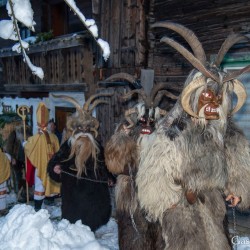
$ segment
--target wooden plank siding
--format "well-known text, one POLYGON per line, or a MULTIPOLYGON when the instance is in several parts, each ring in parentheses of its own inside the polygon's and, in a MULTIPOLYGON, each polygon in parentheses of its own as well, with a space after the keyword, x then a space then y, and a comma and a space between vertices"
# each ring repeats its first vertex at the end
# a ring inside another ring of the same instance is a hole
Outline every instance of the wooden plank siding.
MULTIPOLYGON (((192 1, 188 0, 184 1, 178 0, 173 1, 155 0, 151 2, 149 17, 149 25, 150 25, 158 21, 162 21, 166 20, 176 22, 186 26, 194 32, 202 44, 208 59, 213 55, 218 53, 220 47, 227 36, 232 32, 248 35, 250 31, 250 1, 238 0, 216 0, 212 1, 204 0, 192 1)), ((168 36, 174 39, 189 49, 189 47, 185 41, 177 34, 167 29, 161 28, 157 28, 153 30, 149 30, 148 34, 150 47, 148 62, 149 60, 148 67, 155 70, 156 79, 170 81, 174 84, 176 82, 183 81, 185 77, 192 67, 181 55, 169 46, 165 44, 161 44, 159 40, 164 36, 168 36)), ((234 46, 230 51, 236 53, 249 50, 249 44, 243 43, 234 46)))
POLYGON ((145 67, 146 57, 145 51, 146 41, 145 23, 146 23, 145 7, 143 1, 137 0, 125 0, 121 1, 113 0, 101 1, 101 12, 100 19, 101 31, 100 36, 109 43, 111 50, 111 54, 107 64, 99 64, 99 67, 104 67, 107 71, 104 72, 103 77, 105 78, 117 71, 121 71, 136 74, 140 73, 140 69, 145 67))
POLYGON ((92 43, 86 35, 86 37, 78 35, 78 36, 69 37, 64 39, 54 40, 31 46, 29 51, 27 52, 32 63, 37 66, 42 68, 44 72, 44 79, 42 80, 32 74, 32 72, 24 62, 22 56, 18 54, 10 54, 9 49, 0 50, 0 55, 2 63, 4 66, 3 71, 4 81, 0 82, 1 88, 5 87, 6 90, 21 91, 53 91, 54 86, 59 85, 54 89, 61 90, 67 89, 70 90, 78 90, 82 88, 82 91, 86 91, 88 83, 92 86, 94 84, 93 73, 93 60, 92 43), (57 43, 57 48, 54 47, 53 43, 57 43))
POLYGON ((108 102, 108 104, 102 104, 98 106, 97 107, 96 111, 97 111, 96 115, 100 123, 99 131, 98 140, 103 146, 106 144, 110 137, 114 132, 117 126, 121 121, 122 118, 125 111, 128 107, 129 103, 127 102, 123 102, 121 97, 130 90, 129 89, 128 87, 116 87, 118 88, 114 88, 100 89, 96 92, 101 93, 114 93, 113 96, 109 97, 100 97, 108 102))
MULTIPOLYGON (((154 22, 168 20, 182 24, 189 28, 196 34, 203 46, 208 59, 216 54, 226 37, 232 32, 249 35, 250 31, 250 0, 159 0, 77 0, 77 5, 86 18, 94 18, 97 22, 99 37, 108 42, 110 46, 111 52, 109 60, 105 63, 100 49, 92 39, 91 43, 89 37, 81 43, 76 39, 67 44, 63 36, 36 46, 31 46, 28 53, 33 64, 42 67, 45 73, 45 77, 42 81, 32 75, 26 64, 22 63, 22 57, 9 50, 0 50, 0 58, 3 71, 0 76, 5 75, 0 80, 0 89, 9 93, 13 90, 25 92, 31 91, 80 90, 87 90, 86 99, 96 91, 102 91, 97 89, 97 82, 105 79, 114 73, 126 72, 140 79, 141 69, 150 69, 154 71, 154 84, 164 83, 177 95, 181 92, 185 79, 192 67, 189 62, 180 55, 176 50, 165 44, 160 43, 160 39, 165 35, 171 37, 189 49, 190 48, 181 36, 172 31, 162 28, 151 29, 150 27, 154 22)), ((116 124, 123 115, 126 105, 120 102, 119 95, 129 90, 124 87, 115 88, 115 93, 109 105, 102 105, 97 112, 98 119, 102 122, 100 132, 102 143, 106 141, 113 132, 116 124)), ((39 1, 31 0, 35 15, 36 27, 36 33, 50 31, 51 25, 52 5, 62 3, 63 0, 46 0, 39 1)), ((68 33, 81 32, 87 30, 75 14, 67 8, 66 19, 68 33)), ((249 43, 240 43, 228 51, 232 54, 249 52, 249 43)), ((0 10, 0 19, 6 19, 6 10, 4 6, 0 10)), ((4 47, 10 41, 1 41, 0 48, 4 47)), ((162 105, 173 105, 167 98, 162 105)))

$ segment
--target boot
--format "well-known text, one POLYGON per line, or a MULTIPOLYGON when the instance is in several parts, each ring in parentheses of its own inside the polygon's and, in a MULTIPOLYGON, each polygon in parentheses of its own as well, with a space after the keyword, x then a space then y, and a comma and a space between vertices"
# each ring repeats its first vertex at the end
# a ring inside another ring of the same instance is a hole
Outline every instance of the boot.
POLYGON ((34 200, 34 208, 36 212, 40 210, 42 206, 43 202, 43 198, 42 200, 34 200))

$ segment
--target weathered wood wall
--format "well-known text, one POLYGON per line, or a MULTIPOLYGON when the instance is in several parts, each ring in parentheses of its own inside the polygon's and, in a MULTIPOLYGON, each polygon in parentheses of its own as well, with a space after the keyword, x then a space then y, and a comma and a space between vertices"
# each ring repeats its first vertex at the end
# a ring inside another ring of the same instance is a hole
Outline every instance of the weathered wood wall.
MULTIPOLYGON (((107 63, 103 65, 103 73, 101 77, 106 77, 116 72, 127 72, 139 76, 141 68, 150 68, 155 70, 155 81, 181 85, 192 66, 181 56, 173 49, 166 45, 160 44, 159 39, 165 35, 172 37, 184 45, 188 47, 184 40, 173 32, 165 29, 159 29, 151 30, 149 26, 158 21, 168 20, 182 24, 194 31, 203 45, 208 57, 217 53, 222 43, 231 32, 237 32, 243 34, 247 34, 250 30, 250 1, 224 0, 199 0, 195 1, 187 0, 186 1, 178 0, 173 1, 159 0, 144 1, 140 0, 108 0, 104 1, 99 1, 101 36, 109 42, 111 49, 111 56, 107 63)), ((243 51, 242 47, 246 48, 245 44, 234 46, 234 50, 243 51)))
MULTIPOLYGON (((192 66, 182 56, 169 46, 160 43, 160 38, 166 35, 178 41, 188 48, 187 44, 180 36, 173 32, 165 29, 150 29, 150 25, 158 21, 168 20, 182 24, 194 31, 203 45, 208 58, 217 53, 222 43, 231 32, 237 32, 243 34, 250 34, 250 0, 244 0, 170 0, 81 0, 76 0, 77 4, 84 14, 86 18, 94 18, 97 22, 100 37, 109 43, 111 50, 111 54, 108 61, 104 62, 99 48, 93 51, 94 57, 93 62, 85 62, 85 66, 90 63, 91 65, 86 72, 89 77, 88 83, 90 84, 90 94, 94 92, 96 87, 96 82, 105 79, 111 75, 118 72, 127 72, 140 79, 141 69, 154 69, 155 83, 164 83, 177 93, 181 91, 185 79, 192 66), (94 83, 92 74, 96 78, 94 83), (96 66, 94 71, 91 66, 96 66)), ((109 110, 102 111, 99 118, 102 122, 103 130, 100 132, 105 141, 108 136, 113 133, 115 122, 116 124, 122 115, 123 105, 112 96, 112 106, 102 106, 109 110)), ((48 0, 38 1, 32 0, 32 6, 35 13, 34 17, 36 22, 36 33, 42 32, 42 24, 47 20, 47 16, 42 11, 41 4, 56 4, 64 1, 61 0, 48 0)), ((76 16, 68 9, 67 16, 67 33, 85 30, 83 26, 76 16)), ((249 44, 242 43, 233 47, 230 53, 249 51, 249 44)), ((0 8, 0 18, 6 16, 5 8, 0 8)), ((59 82, 57 78, 54 78, 55 84, 59 82)), ((82 76, 82 69, 77 68, 74 70, 80 70, 82 76)), ((3 41, 1 41, 0 47, 2 47, 3 41)), ((88 50, 89 56, 92 52, 88 50)), ((74 81, 67 83, 74 84, 74 81)), ((47 31, 49 31, 49 21, 47 31)))
MULTIPOLYGON (((166 35, 174 39, 189 49, 189 47, 183 38, 177 34, 169 30, 161 28, 155 29, 149 29, 154 22, 167 20, 179 23, 191 29, 197 36, 202 44, 208 59, 217 53, 225 38, 232 32, 247 34, 250 32, 250 1, 240 0, 199 0, 195 1, 187 0, 152 0, 148 1, 138 0, 105 0, 100 3, 100 14, 101 36, 109 42, 111 49, 111 55, 108 63, 104 64, 99 80, 101 80, 117 72, 127 72, 139 78, 141 69, 146 68, 153 69, 155 77, 155 84, 164 83, 177 95, 181 92, 185 79, 192 67, 189 62, 180 55, 177 51, 165 44, 160 44, 160 38, 166 35)), ((249 51, 249 45, 242 43, 233 47, 229 53, 249 51)), ((98 118, 105 120, 105 126, 110 126, 112 131, 113 122, 111 116, 114 115, 113 111, 108 111, 109 116, 102 115, 98 118)), ((105 138, 112 134, 108 129, 104 129, 102 136, 105 138)), ((118 101, 118 105, 110 109, 119 108, 120 104, 118 101)))
POLYGON ((106 143, 110 137, 114 132, 116 127, 121 121, 121 117, 123 117, 123 115, 128 106, 128 103, 123 103, 121 97, 128 91, 128 87, 119 87, 117 88, 100 89, 98 92, 107 93, 114 93, 114 95, 110 97, 101 98, 101 99, 105 99, 108 103, 109 104, 103 104, 98 106, 97 109, 97 117, 100 122, 99 133, 98 139, 101 144, 101 145, 105 146, 106 143))
POLYGON ((120 1, 114 0, 108 0, 104 1, 101 1, 100 21, 101 29, 100 36, 109 43, 111 50, 111 55, 106 65, 104 65, 106 72, 101 75, 105 78, 113 73, 120 72, 127 72, 132 74, 138 76, 141 68, 144 68, 147 63, 146 36, 146 15, 147 1, 135 0, 124 0, 120 1))
POLYGON ((9 49, 0 49, 0 55, 1 61, 4 66, 3 70, 4 77, 4 81, 0 81, 0 87, 3 87, 7 90, 27 92, 31 91, 50 92, 48 91, 64 90, 68 91, 72 90, 85 92, 89 86, 93 84, 94 79, 93 74, 93 60, 92 43, 87 36, 79 35, 78 36, 70 37, 63 39, 56 39, 34 45, 31 45, 29 51, 27 52, 33 64, 43 69, 44 73, 44 78, 43 80, 33 75, 31 71, 23 61, 23 57, 17 53, 15 54, 9 49))
MULTIPOLYGON (((200 0, 196 1, 186 0, 185 1, 179 0, 172 1, 158 0, 152 0, 150 6, 149 19, 149 26, 158 21, 162 21, 166 20, 180 23, 193 31, 197 36, 202 44, 208 59, 219 51, 219 49, 226 37, 232 32, 243 34, 249 34, 250 30, 250 1, 240 0, 200 0)), ((159 29, 149 30, 148 35, 150 46, 148 67, 155 69, 156 81, 161 82, 168 82, 174 84, 178 83, 181 84, 192 67, 184 58, 168 45, 164 44, 160 44, 159 39, 165 35, 174 39, 188 48, 187 44, 185 42, 179 35, 166 29, 158 28, 159 29)), ((242 43, 233 47, 229 52, 237 52, 249 50, 249 44, 242 43)))

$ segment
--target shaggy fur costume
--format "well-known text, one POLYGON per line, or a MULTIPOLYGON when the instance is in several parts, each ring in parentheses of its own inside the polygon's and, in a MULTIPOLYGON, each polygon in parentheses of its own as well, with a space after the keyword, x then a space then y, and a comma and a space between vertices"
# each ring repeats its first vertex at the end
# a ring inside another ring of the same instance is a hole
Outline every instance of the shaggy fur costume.
MULTIPOLYGON (((136 180, 140 205, 146 212, 149 218, 154 221, 160 221, 166 245, 165 249, 176 250, 212 250, 216 249, 221 250, 231 249, 223 224, 226 212, 225 195, 234 194, 242 198, 239 208, 248 208, 250 204, 250 158, 249 143, 243 134, 228 117, 230 106, 230 98, 233 88, 224 85, 223 96, 223 101, 220 108, 221 120, 208 120, 205 126, 189 116, 185 113, 178 102, 170 115, 166 118, 158 132, 157 138, 153 143, 143 150, 136 180), (170 116, 174 119, 170 126, 166 125, 170 116)), ((194 111, 196 107, 194 101, 197 97, 197 93, 192 97, 194 111)))
POLYGON ((48 167, 48 172, 51 178, 56 181, 62 183, 61 187, 62 207, 62 218, 68 219, 71 223, 75 223, 77 220, 81 220, 83 224, 87 225, 94 231, 108 222, 111 214, 111 202, 108 184, 108 180, 109 174, 104 164, 103 154, 102 150, 98 155, 95 149, 93 136, 85 134, 86 136, 81 139, 81 143, 78 143, 78 140, 70 140, 65 142, 57 153, 53 157, 50 161, 48 167), (60 175, 56 174, 53 169, 58 163, 61 167, 62 171, 60 175), (79 170, 79 164, 82 164, 82 168, 79 170), (97 157, 96 164, 95 168, 95 161, 94 157, 97 157), (79 157, 75 157, 76 154, 79 157))
POLYGON ((105 161, 110 172, 114 173, 118 175, 115 192, 116 202, 116 214, 118 223, 119 245, 119 250, 149 250, 164 249, 164 242, 161 236, 161 228, 158 222, 151 223, 146 217, 146 214, 139 208, 137 193, 135 185, 135 179, 138 169, 139 154, 144 145, 150 142, 153 137, 154 139, 154 134, 148 135, 140 135, 139 138, 137 128, 134 128, 129 135, 119 129, 111 138, 108 142, 105 148, 105 161))
POLYGON ((232 123, 231 116, 242 107, 247 97, 245 88, 241 82, 235 78, 242 74, 250 71, 250 66, 246 67, 233 73, 221 71, 221 64, 224 57, 231 47, 236 43, 247 38, 240 34, 230 34, 223 43, 217 55, 211 62, 207 62, 207 57, 201 43, 193 32, 183 25, 167 21, 154 23, 151 28, 166 28, 176 32, 184 38, 190 47, 191 51, 171 38, 164 36, 161 41, 174 48, 196 68, 189 74, 179 99, 172 109, 163 120, 154 143, 143 150, 136 180, 139 202, 152 220, 159 220, 162 226, 162 232, 166 245, 165 249, 172 250, 222 250, 231 249, 226 233, 223 226, 226 212, 225 197, 232 198, 232 204, 235 205, 242 199, 239 207, 243 209, 250 207, 250 155, 249 144, 243 133, 232 123), (233 92, 237 97, 237 103, 233 108, 233 92))

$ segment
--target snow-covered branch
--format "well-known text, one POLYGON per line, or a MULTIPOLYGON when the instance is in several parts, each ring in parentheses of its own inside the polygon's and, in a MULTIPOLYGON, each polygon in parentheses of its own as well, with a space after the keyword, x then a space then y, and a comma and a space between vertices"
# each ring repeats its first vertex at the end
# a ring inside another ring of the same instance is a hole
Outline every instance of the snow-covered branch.
POLYGON ((75 1, 73 0, 64 0, 69 7, 79 18, 84 25, 89 31, 96 41, 98 45, 99 45, 103 52, 103 57, 105 61, 107 61, 110 55, 110 48, 108 43, 100 38, 98 38, 98 29, 94 19, 86 19, 85 17, 76 5, 75 1))
POLYGON ((11 20, 2 20, 0 23, 0 31, 1 29, 0 36, 4 39, 10 39, 20 41, 12 47, 12 50, 22 54, 25 62, 31 70, 33 74, 37 76, 41 79, 43 79, 44 75, 42 68, 33 65, 30 60, 26 53, 29 48, 29 44, 22 40, 20 34, 19 26, 18 25, 18 21, 20 22, 33 31, 34 31, 34 27, 35 23, 33 19, 33 11, 30 4, 29 0, 8 0, 6 7, 11 20))
MULTIPOLYGON (((0 37, 4 39, 11 39, 20 42, 12 47, 12 50, 23 54, 24 61, 28 66, 31 70, 33 74, 37 76, 41 79, 43 79, 44 75, 42 68, 34 66, 31 62, 26 52, 29 48, 29 44, 22 40, 20 34, 18 23, 19 22, 27 27, 34 32, 35 31, 34 26, 36 24, 33 19, 33 12, 30 0, 8 0, 6 7, 11 20, 4 20, 0 21, 0 37)), ((91 34, 95 40, 102 50, 104 61, 108 60, 110 53, 110 48, 108 43, 102 39, 98 37, 98 28, 96 24, 94 19, 86 19, 85 17, 76 5, 75 0, 64 0, 69 7, 79 18, 91 34)))

